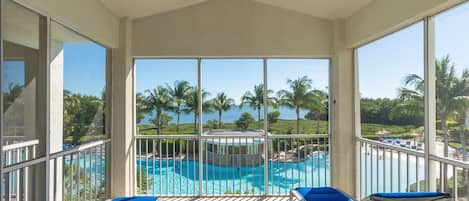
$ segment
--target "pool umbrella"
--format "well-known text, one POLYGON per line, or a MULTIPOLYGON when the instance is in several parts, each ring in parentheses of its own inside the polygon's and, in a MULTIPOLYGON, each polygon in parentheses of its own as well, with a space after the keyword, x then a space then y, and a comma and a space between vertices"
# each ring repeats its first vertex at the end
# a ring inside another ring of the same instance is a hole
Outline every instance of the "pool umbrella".
POLYGON ((390 134, 390 132, 384 129, 381 130, 375 133, 377 135, 381 137, 382 137, 386 135, 390 134))
POLYGON ((414 139, 414 144, 416 144, 416 138, 421 136, 421 134, 419 133, 414 132, 409 135, 414 139))

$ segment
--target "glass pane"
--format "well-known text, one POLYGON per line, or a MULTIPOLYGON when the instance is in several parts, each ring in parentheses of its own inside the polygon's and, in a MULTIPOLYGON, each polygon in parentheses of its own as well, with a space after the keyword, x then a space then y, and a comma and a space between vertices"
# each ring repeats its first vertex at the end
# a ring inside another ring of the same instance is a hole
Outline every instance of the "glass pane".
POLYGON ((45 86, 46 81, 44 72, 46 66, 39 63, 42 60, 39 55, 44 55, 45 49, 39 47, 39 36, 40 16, 10 1, 5 1, 3 17, 4 23, 4 56, 2 85, 3 101, 3 136, 4 142, 3 153, 7 160, 3 165, 9 165, 38 157, 45 156, 45 150, 46 141, 45 132, 45 117, 46 112, 44 108, 46 91, 45 86), (16 153, 22 153, 17 156, 16 153))
POLYGON ((202 81, 204 102, 203 107, 203 126, 205 131, 216 129, 225 129, 250 130, 263 129, 263 125, 262 121, 263 117, 263 61, 260 59, 204 59, 202 62, 202 81))
POLYGON ((329 60, 325 59, 268 59, 268 66, 269 108, 268 118, 269 122, 269 132, 273 134, 328 134, 329 130, 328 127, 329 65, 329 60))
POLYGON ((460 160, 467 161, 469 154, 467 145, 469 120, 468 116, 469 106, 468 97, 469 99, 469 59, 468 55, 469 49, 469 30, 468 26, 464 26, 469 20, 469 2, 454 9, 452 9, 436 16, 435 21, 436 69, 436 95, 437 102, 436 107, 437 115, 436 119, 437 129, 437 140, 436 144, 438 148, 436 152, 441 156, 445 156, 460 160))
POLYGON ((420 150, 423 150, 424 101, 423 95, 424 91, 423 72, 424 74, 423 53, 423 23, 420 22, 391 35, 385 37, 358 49, 359 72, 361 116, 361 133, 362 137, 378 140, 397 145, 420 150))
MULTIPOLYGON (((358 53, 359 80, 361 127, 361 136, 368 139, 377 140, 389 145, 396 146, 423 152, 424 148, 424 79, 424 57, 423 22, 420 22, 359 48, 358 53)), ((425 165, 423 157, 418 157, 412 154, 403 154, 391 148, 388 149, 363 142, 361 146, 361 165, 362 169, 361 178, 362 186, 362 196, 366 196, 372 193, 388 191, 402 192, 423 190, 425 165)))
POLYGON ((139 59, 135 61, 136 67, 136 123, 138 127, 138 134, 149 135, 172 134, 193 134, 197 133, 197 109, 198 105, 197 86, 197 60, 189 59, 139 59))
POLYGON ((51 100, 51 139, 63 139, 63 143, 57 140, 51 140, 51 152, 57 151, 95 140, 106 138, 105 127, 105 112, 106 56, 106 48, 90 40, 55 22, 51 22, 51 47, 50 54, 51 58, 50 69, 52 79, 50 88, 51 100))
MULTIPOLYGON (((436 71, 436 117, 437 137, 436 144, 437 148, 435 152, 437 155, 467 162, 469 157, 468 136, 469 120, 468 116, 469 108, 469 59, 468 55, 469 49, 469 27, 465 26, 469 20, 469 3, 465 3, 455 8, 442 13, 435 17, 435 52, 436 59, 435 63, 436 71)), ((458 188, 456 191, 459 197, 467 197, 468 193, 467 189, 469 178, 467 169, 455 168, 448 165, 441 165, 439 169, 440 177, 436 183, 438 187, 442 184, 447 192, 454 192, 454 180, 456 180, 458 188)))

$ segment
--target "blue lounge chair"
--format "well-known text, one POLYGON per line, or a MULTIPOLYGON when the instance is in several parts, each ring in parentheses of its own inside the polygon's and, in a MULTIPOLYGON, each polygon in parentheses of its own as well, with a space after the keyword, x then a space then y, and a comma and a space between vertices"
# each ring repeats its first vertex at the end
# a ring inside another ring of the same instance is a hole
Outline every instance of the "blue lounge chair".
POLYGON ((404 193, 379 193, 373 194, 364 199, 364 201, 445 201, 449 200, 448 201, 452 199, 450 195, 450 194, 438 192, 406 192, 404 193))
POLYGON ((294 197, 298 200, 303 201, 354 201, 351 197, 347 195, 343 192, 334 188, 328 187, 313 188, 309 188, 299 187, 301 188, 296 188, 290 192, 290 201, 292 201, 294 197))
POLYGON ((114 198, 110 200, 107 201, 158 201, 158 198, 151 196, 135 196, 133 197, 120 197, 114 198))
POLYGON ((395 144, 401 145, 399 144, 401 144, 401 140, 402 139, 398 138, 395 140, 395 144))
POLYGON ((422 143, 418 143, 417 146, 417 150, 423 150, 424 148, 423 149, 423 144, 422 143))

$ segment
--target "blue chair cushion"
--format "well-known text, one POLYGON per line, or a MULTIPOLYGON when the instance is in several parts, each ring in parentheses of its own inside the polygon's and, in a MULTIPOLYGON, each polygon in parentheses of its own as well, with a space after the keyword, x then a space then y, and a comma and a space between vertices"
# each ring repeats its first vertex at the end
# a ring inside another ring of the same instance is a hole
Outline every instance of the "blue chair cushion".
POLYGON ((385 201, 398 200, 402 201, 411 200, 416 201, 445 200, 451 197, 450 194, 438 192, 407 192, 403 193, 378 193, 370 195, 368 200, 375 201, 385 201))
POLYGON ((150 196, 135 196, 133 197, 120 197, 112 199, 112 201, 158 201, 158 198, 150 196))
POLYGON ((321 187, 319 188, 296 188, 295 190, 301 195, 302 195, 305 200, 310 201, 352 201, 352 199, 348 197, 340 191, 336 189, 329 187, 321 187))

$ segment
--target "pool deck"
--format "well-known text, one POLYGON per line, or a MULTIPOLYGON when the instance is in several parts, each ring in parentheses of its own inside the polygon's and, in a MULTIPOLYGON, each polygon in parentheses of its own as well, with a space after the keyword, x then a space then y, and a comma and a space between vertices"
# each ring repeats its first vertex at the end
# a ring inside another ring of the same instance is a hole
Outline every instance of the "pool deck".
POLYGON ((285 196, 286 197, 226 197, 221 196, 221 197, 200 198, 189 198, 185 197, 183 198, 179 197, 163 198, 162 198, 158 200, 165 201, 287 201, 290 199, 289 198, 285 196))

